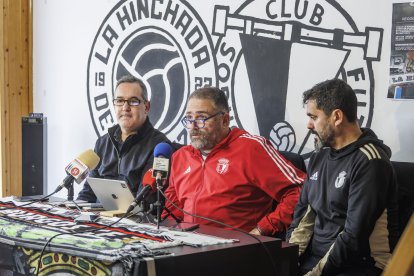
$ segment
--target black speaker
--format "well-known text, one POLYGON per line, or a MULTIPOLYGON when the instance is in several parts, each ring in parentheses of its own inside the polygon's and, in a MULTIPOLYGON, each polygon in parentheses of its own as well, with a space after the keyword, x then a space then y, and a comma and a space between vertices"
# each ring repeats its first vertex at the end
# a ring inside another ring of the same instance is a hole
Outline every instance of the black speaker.
POLYGON ((47 190, 47 118, 42 116, 44 114, 34 113, 30 113, 28 117, 22 117, 22 195, 24 196, 39 195, 46 194, 47 190))

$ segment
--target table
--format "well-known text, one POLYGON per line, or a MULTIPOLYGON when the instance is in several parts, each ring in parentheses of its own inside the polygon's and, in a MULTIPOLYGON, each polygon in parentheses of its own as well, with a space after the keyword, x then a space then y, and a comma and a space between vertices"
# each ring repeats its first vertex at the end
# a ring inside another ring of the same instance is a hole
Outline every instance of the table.
MULTIPOLYGON (((210 245, 196 247, 185 245, 175 246, 156 250, 162 255, 149 254, 145 255, 134 255, 126 248, 121 252, 132 260, 128 263, 133 267, 130 271, 132 275, 219 275, 297 275, 298 247, 285 243, 278 239, 267 237, 256 236, 261 242, 244 233, 208 226, 202 226, 195 231, 202 235, 239 240, 235 243, 206 243, 210 245), (270 253, 267 255, 264 245, 270 253)), ((2 222, 0 245, 0 275, 32 275, 38 259, 39 249, 47 238, 42 235, 55 231, 77 227, 71 217, 73 210, 67 214, 60 209, 46 210, 19 208, 1 210, 2 222), (54 225, 64 226, 58 230, 54 225)), ((142 224, 128 225, 127 228, 113 229, 115 236, 105 234, 98 245, 93 243, 93 249, 87 245, 86 240, 80 236, 61 236, 61 240, 56 244, 48 257, 52 263, 56 258, 56 263, 64 270, 73 275, 123 275, 125 262, 120 262, 96 248, 116 250, 114 246, 119 246, 126 242, 131 238, 138 235, 130 231, 140 231, 147 226, 142 224), (78 251, 69 246, 73 243, 85 246, 82 251, 78 251), (113 259, 109 263, 104 258, 113 259)), ((174 238, 183 234, 179 232, 173 232, 174 238)), ((204 240, 204 237, 193 235, 198 239, 204 240)), ((88 236, 92 240, 96 237, 88 236)), ((138 249, 131 244, 131 248, 138 249)))
POLYGON ((298 253, 298 246, 273 238, 260 236, 261 244, 253 238, 240 232, 207 226, 201 226, 196 232, 225 238, 238 239, 238 243, 214 245, 196 248, 188 246, 184 246, 164 249, 165 251, 174 253, 174 256, 163 257, 145 262, 138 260, 135 262, 134 275, 146 275, 151 276, 151 265, 155 269, 156 275, 160 276, 167 275, 171 276, 180 275, 195 275, 199 276, 208 275, 220 276, 235 275, 241 276, 246 275, 297 275, 298 253), (270 256, 267 255, 263 245, 267 247, 274 261, 275 268, 271 263, 270 256))

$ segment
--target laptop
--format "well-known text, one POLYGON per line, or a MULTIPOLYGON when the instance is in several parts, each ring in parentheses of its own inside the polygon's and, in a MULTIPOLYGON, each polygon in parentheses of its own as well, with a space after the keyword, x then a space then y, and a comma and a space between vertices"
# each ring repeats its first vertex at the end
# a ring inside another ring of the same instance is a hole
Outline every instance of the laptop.
MULTIPOLYGON (((125 213, 128 208, 135 198, 125 181, 121 180, 106 179, 100 178, 87 177, 87 181, 104 209, 108 211, 118 212, 119 215, 125 213)), ((136 206, 131 212, 131 214, 141 211, 140 206, 136 206)))

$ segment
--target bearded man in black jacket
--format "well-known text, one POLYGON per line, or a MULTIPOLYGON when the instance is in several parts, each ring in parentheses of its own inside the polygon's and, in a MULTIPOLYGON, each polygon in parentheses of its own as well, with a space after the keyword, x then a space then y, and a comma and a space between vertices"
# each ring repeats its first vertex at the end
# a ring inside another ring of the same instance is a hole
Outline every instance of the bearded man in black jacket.
POLYGON ((315 135, 316 150, 310 158, 307 173, 307 180, 304 185, 298 204, 295 209, 293 221, 287 234, 288 241, 299 245, 300 263, 300 273, 308 275, 380 275, 389 260, 398 235, 398 230, 395 176, 390 162, 391 150, 379 140, 372 130, 359 128, 357 117, 357 97, 351 87, 342 80, 335 79, 320 83, 303 93, 303 100, 309 120, 307 126, 315 135))
MULTIPOLYGON (((96 143, 94 151, 99 155, 100 161, 97 167, 90 172, 89 176, 101 178, 125 180, 129 186, 134 195, 141 189, 143 175, 153 166, 153 151, 156 145, 161 142, 169 142, 168 138, 162 133, 154 128, 150 122, 148 116, 150 108, 146 86, 141 80, 132 76, 124 76, 118 80, 115 90, 113 102, 115 113, 118 124, 108 129, 108 133, 99 138, 96 143)), ((96 202, 96 196, 86 181, 83 188, 78 195, 78 200, 84 200, 90 202, 96 202)))

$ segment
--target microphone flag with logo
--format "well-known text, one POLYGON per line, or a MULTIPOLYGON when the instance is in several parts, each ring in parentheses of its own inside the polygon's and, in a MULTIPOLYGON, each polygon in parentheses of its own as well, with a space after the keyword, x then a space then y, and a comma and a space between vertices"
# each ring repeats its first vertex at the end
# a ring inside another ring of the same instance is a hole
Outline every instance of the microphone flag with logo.
POLYGON ((79 184, 85 179, 89 172, 89 171, 94 169, 98 164, 100 160, 99 156, 92 150, 88 149, 82 153, 70 163, 66 166, 65 170, 67 175, 60 185, 56 188, 55 193, 65 187, 67 187, 74 181, 79 184))
POLYGON ((172 150, 171 146, 167 143, 163 142, 156 145, 154 149, 153 173, 153 177, 157 179, 163 179, 167 178, 169 169, 169 160, 171 156, 172 152, 172 150))

